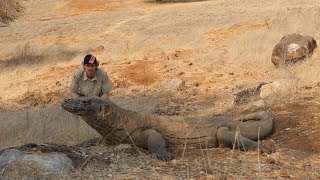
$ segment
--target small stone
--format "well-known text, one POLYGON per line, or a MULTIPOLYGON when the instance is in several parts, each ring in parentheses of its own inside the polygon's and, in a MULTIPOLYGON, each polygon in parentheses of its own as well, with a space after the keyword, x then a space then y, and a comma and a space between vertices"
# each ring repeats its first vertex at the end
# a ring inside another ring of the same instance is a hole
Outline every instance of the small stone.
POLYGON ((266 166, 266 164, 257 164, 254 168, 254 170, 260 172, 258 171, 262 171, 262 168, 263 170, 266 166))
POLYGON ((114 148, 116 149, 114 150, 118 150, 119 151, 131 148, 131 145, 129 144, 120 144, 114 148))
POLYGON ((177 90, 183 87, 184 85, 185 87, 185 81, 180 79, 175 79, 168 81, 165 85, 165 87, 168 89, 174 90, 177 90))
POLYGON ((254 105, 258 108, 264 108, 266 105, 264 100, 260 100, 254 103, 254 105))
POLYGON ((275 164, 277 162, 276 159, 272 158, 273 157, 268 157, 267 159, 266 157, 266 162, 270 164, 275 164))
POLYGON ((174 159, 170 161, 171 164, 176 165, 177 163, 176 159, 174 159))

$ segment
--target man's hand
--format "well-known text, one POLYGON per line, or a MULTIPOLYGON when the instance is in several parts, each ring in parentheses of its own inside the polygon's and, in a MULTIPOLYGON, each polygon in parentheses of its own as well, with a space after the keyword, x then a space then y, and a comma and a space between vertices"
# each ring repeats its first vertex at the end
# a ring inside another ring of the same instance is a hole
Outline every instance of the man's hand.
POLYGON ((105 93, 101 96, 102 101, 103 100, 109 100, 109 92, 107 92, 105 93))
POLYGON ((81 97, 76 93, 71 93, 71 98, 76 98, 81 97))

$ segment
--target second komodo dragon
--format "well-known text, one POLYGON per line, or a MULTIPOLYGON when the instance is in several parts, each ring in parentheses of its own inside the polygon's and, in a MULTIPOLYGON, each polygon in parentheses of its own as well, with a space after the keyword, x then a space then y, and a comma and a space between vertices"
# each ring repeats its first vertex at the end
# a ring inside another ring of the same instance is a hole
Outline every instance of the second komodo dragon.
MULTIPOLYGON (((139 147, 147 149, 151 153, 155 153, 158 158, 164 160, 170 160, 174 158, 172 154, 168 149, 170 144, 176 145, 180 144, 185 145, 190 145, 200 147, 232 147, 239 148, 243 150, 251 150, 258 149, 258 133, 261 140, 271 134, 273 129, 273 119, 267 112, 263 111, 257 112, 243 116, 236 120, 229 119, 217 116, 217 117, 204 116, 196 117, 179 117, 155 116, 148 114, 140 113, 122 108, 109 100, 102 100, 96 97, 79 97, 81 98, 65 99, 62 103, 62 107, 69 112, 79 115, 85 122, 99 133, 105 139, 113 143, 133 143, 139 147), (235 132, 239 132, 237 136, 235 132)), ((260 145, 260 150, 266 153, 270 153, 274 150, 269 147, 260 145)))

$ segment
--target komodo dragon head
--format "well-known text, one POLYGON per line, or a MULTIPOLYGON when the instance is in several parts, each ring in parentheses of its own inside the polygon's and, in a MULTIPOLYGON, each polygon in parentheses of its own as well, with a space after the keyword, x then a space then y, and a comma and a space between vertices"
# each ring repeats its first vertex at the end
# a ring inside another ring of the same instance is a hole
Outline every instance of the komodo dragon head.
POLYGON ((101 99, 97 97, 79 97, 81 98, 76 98, 66 99, 62 102, 62 106, 65 110, 78 115, 92 115, 97 114, 101 111, 103 110, 103 104, 105 104, 105 102, 101 99))

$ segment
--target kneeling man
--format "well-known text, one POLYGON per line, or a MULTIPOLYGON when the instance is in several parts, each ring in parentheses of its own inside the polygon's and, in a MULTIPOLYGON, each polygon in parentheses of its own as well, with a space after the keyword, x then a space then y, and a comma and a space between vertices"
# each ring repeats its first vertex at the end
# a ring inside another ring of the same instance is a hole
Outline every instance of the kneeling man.
POLYGON ((89 54, 85 56, 85 57, 82 64, 83 64, 83 68, 80 69, 75 72, 72 80, 71 87, 72 97, 79 97, 83 96, 88 97, 95 96, 100 97, 103 99, 109 99, 109 92, 111 91, 112 87, 107 74, 104 70, 103 70, 99 68, 98 69, 99 63, 95 56, 89 54))

